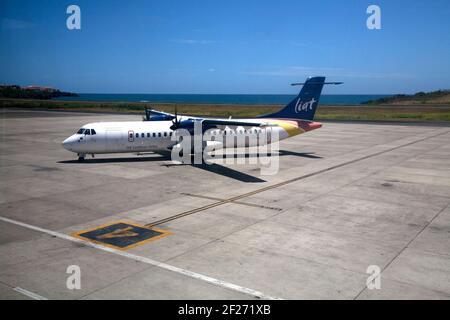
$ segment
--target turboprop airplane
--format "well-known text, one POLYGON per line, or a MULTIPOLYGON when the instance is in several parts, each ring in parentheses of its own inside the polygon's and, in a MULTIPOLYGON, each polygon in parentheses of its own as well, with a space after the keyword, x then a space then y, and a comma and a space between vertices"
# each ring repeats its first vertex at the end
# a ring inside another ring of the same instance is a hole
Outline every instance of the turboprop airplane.
POLYGON ((283 108, 277 112, 253 118, 237 119, 207 118, 174 114, 153 110, 146 110, 146 121, 120 122, 100 122, 86 124, 75 133, 62 142, 63 148, 78 154, 78 161, 84 161, 86 154, 93 154, 154 152, 171 150, 179 145, 176 136, 179 130, 184 129, 193 134, 195 125, 201 124, 202 140, 205 146, 213 145, 213 149, 261 146, 292 137, 322 127, 321 123, 313 121, 319 102, 322 89, 325 84, 339 84, 343 82, 325 82, 325 77, 309 77, 305 83, 295 83, 291 85, 303 85, 299 95, 283 108), (267 139, 259 139, 264 135, 267 139))

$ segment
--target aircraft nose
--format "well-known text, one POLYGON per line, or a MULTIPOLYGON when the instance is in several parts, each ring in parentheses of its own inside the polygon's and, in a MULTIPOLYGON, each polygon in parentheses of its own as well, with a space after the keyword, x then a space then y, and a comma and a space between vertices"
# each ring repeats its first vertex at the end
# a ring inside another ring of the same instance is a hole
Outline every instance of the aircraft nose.
POLYGON ((62 144, 62 145, 65 149, 70 151, 74 141, 73 137, 69 137, 63 141, 62 144))
POLYGON ((69 138, 67 138, 62 142, 62 146, 66 149, 68 150, 69 142, 69 138))

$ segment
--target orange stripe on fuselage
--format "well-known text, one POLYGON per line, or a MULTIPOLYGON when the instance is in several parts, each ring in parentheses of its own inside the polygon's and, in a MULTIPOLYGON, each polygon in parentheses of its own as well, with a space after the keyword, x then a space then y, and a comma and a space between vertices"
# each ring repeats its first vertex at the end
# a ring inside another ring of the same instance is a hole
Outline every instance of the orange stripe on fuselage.
POLYGON ((268 119, 270 123, 276 124, 280 126, 288 133, 290 137, 322 127, 322 124, 318 122, 309 121, 301 120, 294 120, 274 119, 268 119))

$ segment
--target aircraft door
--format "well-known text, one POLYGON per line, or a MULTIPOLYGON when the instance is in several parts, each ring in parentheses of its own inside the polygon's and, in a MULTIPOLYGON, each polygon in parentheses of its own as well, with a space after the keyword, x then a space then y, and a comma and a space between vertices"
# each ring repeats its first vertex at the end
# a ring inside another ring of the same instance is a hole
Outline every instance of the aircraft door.
POLYGON ((129 130, 128 133, 128 142, 134 142, 134 132, 133 130, 129 130))

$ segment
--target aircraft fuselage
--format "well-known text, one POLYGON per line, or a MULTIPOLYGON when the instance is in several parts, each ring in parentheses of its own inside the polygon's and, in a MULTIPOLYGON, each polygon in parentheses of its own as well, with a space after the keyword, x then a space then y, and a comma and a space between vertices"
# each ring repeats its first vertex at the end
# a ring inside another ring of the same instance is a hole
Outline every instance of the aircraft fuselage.
MULTIPOLYGON (((170 149, 179 142, 176 138, 178 131, 171 130, 172 121, 137 121, 133 122, 102 122, 86 124, 79 131, 63 141, 63 146, 68 150, 80 154, 126 153, 166 150, 170 149)), ((205 142, 215 142, 220 141, 221 147, 226 148, 249 147, 260 146, 269 143, 287 138, 307 131, 301 129, 295 121, 290 121, 272 120, 274 126, 259 128, 259 119, 255 121, 255 127, 249 128, 239 127, 231 128, 227 127, 211 129, 206 131, 202 137, 205 142), (281 121, 283 125, 279 125, 281 121)))

